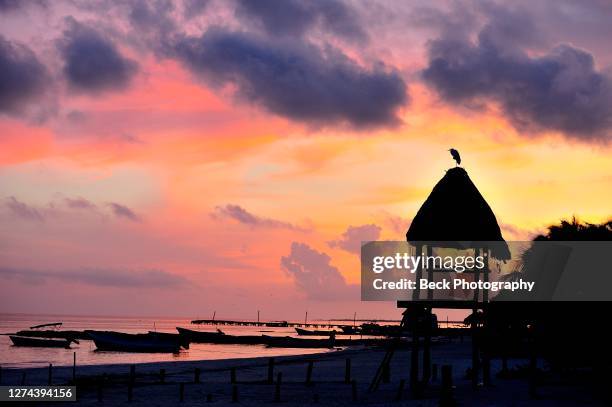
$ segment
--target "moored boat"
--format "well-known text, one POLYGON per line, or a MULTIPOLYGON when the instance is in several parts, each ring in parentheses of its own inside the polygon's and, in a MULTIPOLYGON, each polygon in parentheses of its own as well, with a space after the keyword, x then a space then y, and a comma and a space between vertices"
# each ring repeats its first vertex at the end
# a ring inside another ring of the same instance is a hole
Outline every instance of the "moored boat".
POLYGON ((270 347, 297 348, 333 348, 336 344, 335 337, 331 335, 329 339, 311 339, 295 338, 286 336, 282 337, 270 336, 263 335, 267 346, 270 347))
POLYGON ((147 353, 178 353, 181 346, 179 338, 170 338, 160 335, 140 334, 132 334, 110 331, 97 331, 90 330, 85 331, 94 342, 98 351, 140 352, 147 353))
POLYGON ((215 332, 197 331, 185 328, 176 327, 177 330, 182 337, 186 338, 189 342, 196 343, 228 344, 246 344, 248 345, 265 344, 263 336, 251 335, 242 335, 238 336, 234 335, 227 335, 219 330, 215 332))
POLYGON ((189 349, 189 347, 190 341, 185 337, 177 333, 167 333, 163 332, 149 331, 147 335, 156 336, 162 339, 179 342, 178 343, 185 349, 189 349))
POLYGON ((294 328, 298 335, 303 336, 328 336, 337 334, 338 333, 334 330, 309 330, 301 328, 296 327, 294 328))
POLYGON ((10 338, 14 345, 14 346, 27 347, 36 347, 59 348, 70 348, 70 343, 73 341, 69 339, 59 339, 27 337, 14 335, 9 335, 10 338))
POLYGON ((89 336, 83 331, 69 330, 20 330, 14 335, 27 337, 46 338, 60 338, 67 339, 90 340, 89 336))

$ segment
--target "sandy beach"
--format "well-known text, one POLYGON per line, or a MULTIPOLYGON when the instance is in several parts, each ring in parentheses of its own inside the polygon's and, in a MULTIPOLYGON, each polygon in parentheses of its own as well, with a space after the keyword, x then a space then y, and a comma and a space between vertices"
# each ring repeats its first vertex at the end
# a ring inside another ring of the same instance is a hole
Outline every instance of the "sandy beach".
MULTIPOLYGON (((147 406, 178 405, 200 405, 207 402, 222 405, 232 403, 232 393, 236 388, 238 403, 245 405, 259 405, 275 402, 277 385, 267 383, 269 357, 221 360, 145 363, 135 365, 136 378, 131 402, 128 402, 128 382, 130 365, 124 364, 88 366, 77 366, 78 405, 124 405, 147 406), (195 383, 195 368, 200 369, 200 383, 195 383), (165 369, 165 382, 160 384, 160 369, 165 369), (106 375, 100 401, 100 379, 106 375), (231 383, 231 369, 235 369, 236 384, 231 383), (184 391, 183 401, 180 400, 181 383, 184 391)), ((311 355, 276 357, 274 365, 274 382, 281 372, 280 401, 283 405, 308 405, 318 403, 324 405, 386 405, 390 403, 420 406, 439 406, 441 381, 439 372, 421 399, 413 399, 408 385, 410 350, 399 350, 392 359, 389 383, 382 383, 377 391, 368 393, 368 387, 384 354, 381 349, 346 349, 334 352, 311 355), (347 358, 351 360, 350 380, 355 382, 354 386, 345 382, 347 358), (309 360, 313 362, 311 385, 305 384, 309 360), (403 392, 399 392, 401 379, 406 383, 403 392)), ((536 399, 529 397, 527 377, 501 380, 494 375, 502 368, 498 360, 492 361, 493 382, 491 387, 480 387, 474 391, 464 372, 470 365, 470 343, 467 339, 464 343, 438 343, 433 347, 432 362, 438 366, 450 364, 453 370, 454 397, 458 405, 507 406, 538 405, 604 405, 601 396, 594 391, 594 384, 575 380, 565 382, 552 376, 543 378, 538 388, 536 399)), ((2 385, 19 385, 25 373, 27 385, 47 385, 49 368, 6 369, 2 371, 2 385)), ((72 367, 53 367, 53 384, 68 384, 72 379, 72 367)), ((512 360, 509 365, 511 369, 527 364, 527 360, 512 360)))

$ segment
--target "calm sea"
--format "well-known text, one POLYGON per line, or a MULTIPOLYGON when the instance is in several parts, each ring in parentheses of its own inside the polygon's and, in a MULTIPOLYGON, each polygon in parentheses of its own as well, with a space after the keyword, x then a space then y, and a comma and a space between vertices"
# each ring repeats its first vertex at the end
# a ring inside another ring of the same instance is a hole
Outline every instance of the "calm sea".
MULTIPOLYGON (((182 351, 178 354, 103 352, 96 351, 93 341, 82 340, 79 344, 71 344, 72 349, 37 348, 19 347, 13 346, 8 335, 0 335, 0 367, 30 367, 45 366, 51 363, 55 365, 72 365, 74 351, 79 365, 173 361, 205 360, 302 354, 326 352, 326 349, 301 349, 267 348, 262 345, 237 345, 191 344, 190 349, 182 351)), ((10 314, 0 314, 0 333, 13 333, 37 324, 56 322, 63 322, 62 330, 110 330, 131 333, 144 333, 152 331, 176 333, 175 326, 204 331, 214 331, 217 327, 193 325, 186 319, 83 316, 57 316, 10 314)), ((279 328, 232 326, 222 326, 221 328, 226 334, 241 335, 257 335, 296 336, 294 328, 279 328)))

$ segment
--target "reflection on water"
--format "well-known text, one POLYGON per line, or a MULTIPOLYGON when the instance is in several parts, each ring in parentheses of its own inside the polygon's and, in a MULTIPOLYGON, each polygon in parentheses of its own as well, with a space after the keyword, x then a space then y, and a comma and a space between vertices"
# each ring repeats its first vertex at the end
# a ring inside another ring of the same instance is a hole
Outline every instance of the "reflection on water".
MULTIPOLYGON (((105 352, 96 351, 93 341, 83 340, 78 344, 71 344, 72 349, 15 347, 7 335, 0 335, 0 366, 5 367, 28 367, 45 366, 51 363, 55 366, 72 365, 74 351, 77 356, 77 364, 82 365, 155 362, 179 360, 183 361, 254 357, 317 353, 326 352, 326 349, 302 349, 268 348, 262 345, 191 344, 189 350, 183 350, 178 354, 164 354, 105 352)), ((62 330, 111 330, 129 333, 144 333, 152 331, 176 333, 175 327, 179 326, 201 331, 214 331, 217 327, 191 325, 190 320, 181 319, 99 317, 71 316, 56 316, 0 314, 0 333, 13 333, 22 329, 27 329, 31 326, 49 322, 63 322, 62 330)), ((255 335, 296 336, 294 328, 280 328, 237 326, 222 326, 221 328, 225 333, 235 335, 255 335)))

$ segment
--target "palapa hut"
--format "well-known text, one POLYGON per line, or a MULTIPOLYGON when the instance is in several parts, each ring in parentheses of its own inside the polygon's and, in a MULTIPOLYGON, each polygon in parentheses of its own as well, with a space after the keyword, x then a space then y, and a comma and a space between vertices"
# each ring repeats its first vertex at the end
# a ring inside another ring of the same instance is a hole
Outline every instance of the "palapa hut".
MULTIPOLYGON (((501 260, 510 260, 510 251, 502 236, 500 228, 493 212, 464 169, 459 166, 448 170, 442 179, 437 183, 428 197, 415 216, 406 234, 408 242, 416 246, 417 253, 421 253, 423 246, 427 247, 427 254, 431 255, 434 247, 465 249, 472 248, 482 253, 488 250, 489 256, 501 260)), ((401 325, 408 327, 412 333, 412 343, 410 377, 411 387, 416 396, 428 382, 431 375, 431 335, 432 308, 471 308, 476 316, 479 305, 487 302, 487 292, 482 293, 482 303, 476 289, 473 301, 456 301, 434 300, 431 289, 426 290, 426 300, 420 296, 418 285, 412 293, 413 301, 398 301, 398 308, 405 308, 401 325), (419 380, 419 356, 421 335, 423 339, 423 377, 419 380)), ((477 341, 473 340, 472 371, 471 375, 473 384, 477 384, 479 364, 477 341)), ((371 389, 376 388, 382 379, 383 367, 388 364, 393 354, 393 349, 389 349, 371 385, 371 389)), ((423 271, 422 266, 417 266, 416 279, 420 279, 423 271)), ((427 269, 428 279, 432 282, 434 270, 427 269)), ((488 266, 483 271, 484 281, 488 280, 488 266)), ((488 369, 483 379, 489 381, 488 369)), ((477 279, 479 272, 474 272, 477 279)), ((483 361, 488 367, 488 360, 483 361)), ((474 329, 478 324, 473 324, 474 329)))
POLYGON ((493 212, 464 169, 459 166, 448 170, 442 179, 437 183, 428 197, 415 216, 406 234, 407 241, 421 243, 432 242, 438 247, 467 248, 480 248, 490 250, 490 255, 499 260, 510 260, 510 253, 507 245, 502 236, 500 228, 493 212), (482 247, 484 242, 489 242, 486 247, 482 247))

